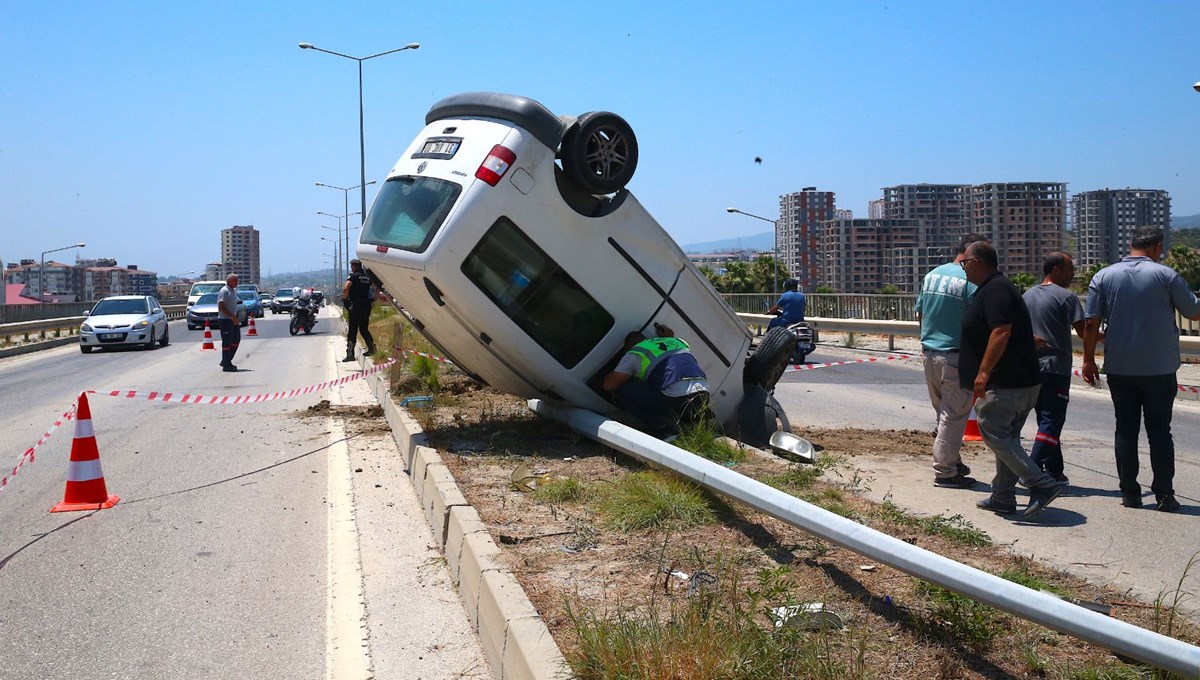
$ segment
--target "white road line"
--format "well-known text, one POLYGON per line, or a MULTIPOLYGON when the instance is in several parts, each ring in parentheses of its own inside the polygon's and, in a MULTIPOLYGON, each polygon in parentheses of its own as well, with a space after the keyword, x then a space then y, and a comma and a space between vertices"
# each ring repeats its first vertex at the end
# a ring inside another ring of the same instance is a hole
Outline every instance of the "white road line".
MULTIPOLYGON (((338 417, 331 417, 331 444, 328 457, 327 610, 327 648, 326 679, 331 680, 366 680, 372 676, 360 549, 356 520, 350 456, 342 422, 338 417)), ((330 371, 336 373, 336 363, 330 371)))

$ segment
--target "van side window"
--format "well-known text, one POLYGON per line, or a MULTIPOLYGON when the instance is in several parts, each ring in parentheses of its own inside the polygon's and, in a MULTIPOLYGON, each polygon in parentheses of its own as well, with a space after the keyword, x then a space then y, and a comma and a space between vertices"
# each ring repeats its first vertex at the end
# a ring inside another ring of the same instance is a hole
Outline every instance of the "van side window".
POLYGON ((490 299, 540 346, 566 368, 574 368, 614 326, 614 318, 567 273, 507 218, 501 217, 487 232, 462 265, 462 272, 490 299))
POLYGON ((427 247, 460 195, 462 187, 454 182, 428 177, 398 176, 388 179, 380 190, 363 229, 362 242, 415 252, 423 252, 427 247))

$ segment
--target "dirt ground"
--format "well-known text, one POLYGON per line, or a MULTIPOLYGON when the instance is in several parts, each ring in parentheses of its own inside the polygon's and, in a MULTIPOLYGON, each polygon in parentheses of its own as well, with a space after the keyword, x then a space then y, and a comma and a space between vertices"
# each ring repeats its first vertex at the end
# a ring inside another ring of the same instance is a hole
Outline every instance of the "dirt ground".
MULTIPOLYGON (((831 662, 863 670, 851 677, 924 678, 1139 677, 1140 667, 1129 667, 1104 650, 985 607, 966 613, 989 632, 987 641, 967 640, 954 617, 957 604, 934 601, 916 579, 825 542, 754 510, 712 498, 718 521, 698 528, 672 532, 651 530, 628 533, 611 529, 595 503, 582 500, 543 503, 531 489, 552 479, 574 479, 597 489, 643 468, 641 464, 530 413, 522 399, 480 388, 452 371, 440 375, 441 387, 431 407, 410 409, 505 552, 504 556, 570 661, 580 647, 568 608, 611 616, 654 601, 659 608, 683 601, 702 573, 715 577, 717 587, 744 586, 770 570, 782 570, 794 601, 820 603, 840 617, 846 627, 826 635, 831 662), (1085 675, 1101 668, 1121 675, 1085 675)), ((937 553, 993 573, 1007 572, 1081 600, 1109 604, 1115 617, 1149 628, 1162 627, 1164 612, 990 545, 975 546, 927 528, 898 509, 872 504, 854 493, 860 480, 852 462, 855 453, 926 457, 932 432, 812 428, 796 432, 813 442, 824 458, 836 461, 815 484, 796 493, 799 497, 937 553)), ((800 465, 762 453, 734 466, 735 471, 762 480, 793 471, 800 465)), ((420 381, 400 372, 399 394, 422 394, 420 381)), ((1196 644, 1200 637, 1196 630, 1176 621, 1175 636, 1196 644)), ((942 525, 972 531, 967 520, 943 517, 942 525)))

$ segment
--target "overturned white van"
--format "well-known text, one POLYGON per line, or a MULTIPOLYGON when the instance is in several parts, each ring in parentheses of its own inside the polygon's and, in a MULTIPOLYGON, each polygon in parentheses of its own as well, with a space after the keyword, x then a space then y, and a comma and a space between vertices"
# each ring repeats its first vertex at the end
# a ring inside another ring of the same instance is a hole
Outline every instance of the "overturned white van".
POLYGON ((773 402, 767 393, 783 366, 746 365, 752 337, 745 326, 671 238, 625 187, 637 165, 637 142, 628 124, 617 115, 600 111, 561 119, 537 102, 520 96, 469 92, 439 101, 426 115, 426 125, 390 171, 373 204, 359 238, 356 254, 423 335, 460 368, 491 387, 520 396, 553 399, 606 414, 618 410, 599 384, 621 356, 623 338, 633 330, 652 335, 655 322, 668 326, 688 343, 709 378, 714 413, 728 432, 745 432, 744 382, 759 386, 751 411, 756 430, 774 431, 773 402))

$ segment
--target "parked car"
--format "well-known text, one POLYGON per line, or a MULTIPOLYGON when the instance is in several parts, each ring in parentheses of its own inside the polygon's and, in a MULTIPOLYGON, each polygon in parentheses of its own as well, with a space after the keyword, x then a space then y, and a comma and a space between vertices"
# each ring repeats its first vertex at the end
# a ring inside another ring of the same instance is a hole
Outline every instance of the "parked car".
POLYGON ((290 313, 295 301, 293 290, 290 288, 281 288, 275 294, 271 306, 271 310, 273 314, 290 313))
MULTIPOLYGON (((190 331, 204 328, 206 320, 210 329, 216 329, 218 325, 218 306, 216 293, 208 293, 200 297, 195 304, 188 308, 186 314, 187 327, 190 331)), ((239 297, 236 309, 239 325, 246 326, 248 322, 248 312, 244 303, 239 297)))
POLYGON ((110 296, 100 300, 85 314, 86 318, 79 330, 81 352, 86 354, 96 349, 121 346, 139 346, 152 350, 156 345, 164 347, 169 344, 169 330, 167 318, 158 300, 150 296, 110 296))
POLYGON ((239 290, 237 292, 238 297, 243 303, 247 310, 248 315, 258 318, 263 318, 265 315, 265 310, 257 292, 250 290, 239 290))
POLYGON ((261 303, 262 303, 264 310, 269 309, 274 298, 274 295, 269 293, 260 293, 259 295, 261 303))
POLYGON ((750 370, 746 369, 752 334, 665 231, 626 187, 638 163, 636 139, 628 123, 614 113, 595 112, 560 118, 532 99, 511 95, 469 92, 437 102, 425 117, 426 124, 389 173, 379 191, 360 235, 356 252, 374 278, 438 350, 479 381, 511 394, 562 401, 608 415, 618 409, 599 385, 623 353, 623 338, 633 330, 653 336, 655 322, 668 326, 689 343, 710 382, 713 412, 729 433, 744 432, 750 420, 757 431, 774 431, 774 366, 788 357, 764 357, 750 370))

